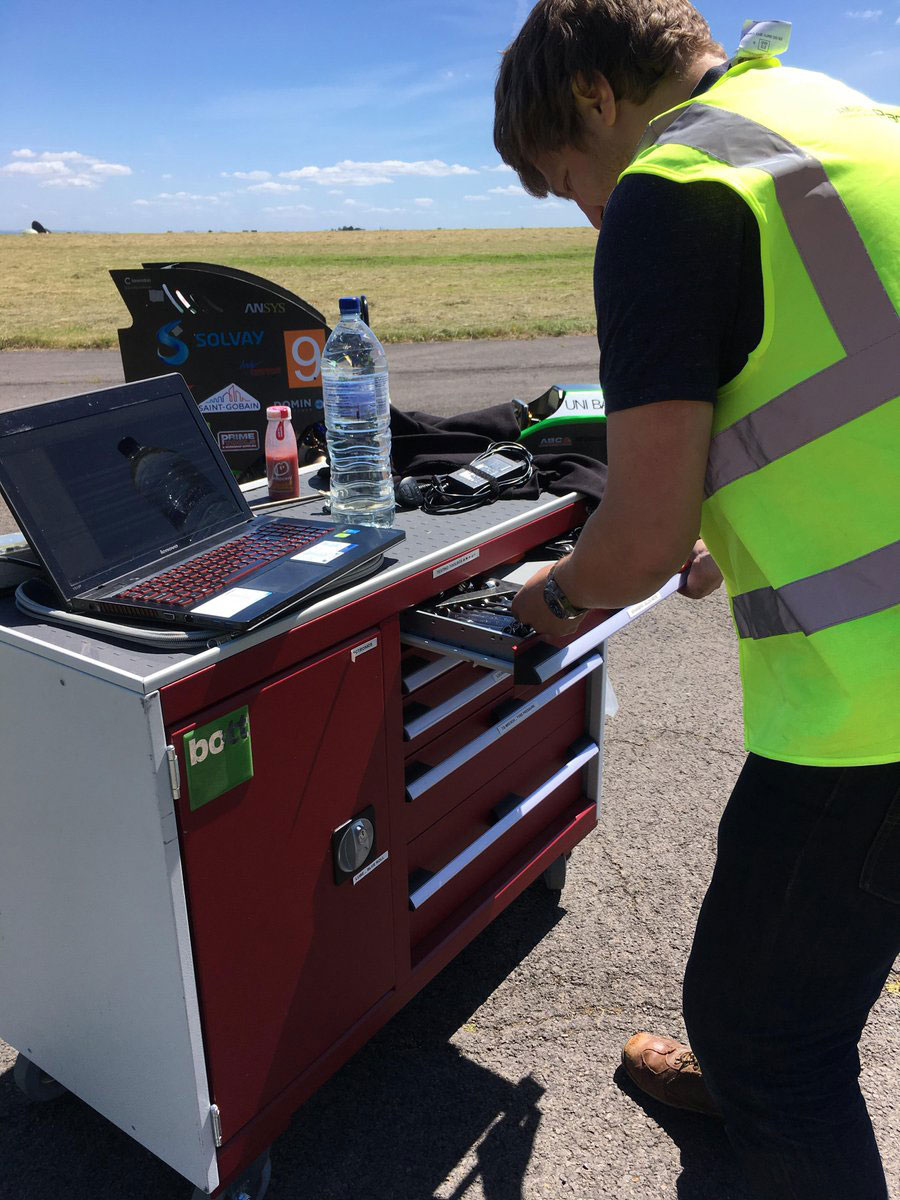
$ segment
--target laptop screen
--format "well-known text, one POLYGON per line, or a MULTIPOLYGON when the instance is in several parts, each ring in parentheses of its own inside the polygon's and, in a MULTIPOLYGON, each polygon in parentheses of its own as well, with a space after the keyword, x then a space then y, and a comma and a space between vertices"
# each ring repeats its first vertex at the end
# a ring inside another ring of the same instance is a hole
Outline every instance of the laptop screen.
POLYGON ((159 395, 109 408, 82 400, 70 416, 63 410, 54 423, 35 425, 0 439, 0 478, 23 529, 59 584, 73 593, 117 577, 139 567, 156 563, 162 556, 248 519, 249 511, 189 397, 177 394, 159 395))

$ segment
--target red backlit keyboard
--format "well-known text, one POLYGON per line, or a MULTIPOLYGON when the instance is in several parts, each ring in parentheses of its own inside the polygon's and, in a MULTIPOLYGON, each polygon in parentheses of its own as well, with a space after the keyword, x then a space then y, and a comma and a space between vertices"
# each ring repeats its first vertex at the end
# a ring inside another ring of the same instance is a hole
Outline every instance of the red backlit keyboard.
POLYGON ((107 598, 159 603, 188 607, 232 584, 270 562, 301 550, 326 535, 327 531, 318 526, 275 521, 107 598))

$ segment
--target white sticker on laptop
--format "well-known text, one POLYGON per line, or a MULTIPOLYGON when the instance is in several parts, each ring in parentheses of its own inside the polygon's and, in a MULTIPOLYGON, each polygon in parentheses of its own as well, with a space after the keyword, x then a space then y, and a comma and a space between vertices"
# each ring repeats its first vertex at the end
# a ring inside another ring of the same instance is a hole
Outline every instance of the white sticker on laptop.
POLYGON ((194 613, 203 615, 223 617, 231 617, 248 608, 255 603, 271 594, 267 591, 239 587, 233 588, 214 598, 190 610, 194 613))
POLYGON ((292 556, 293 561, 307 562, 319 564, 328 564, 336 559, 353 547, 355 543, 345 541, 329 540, 324 540, 315 543, 302 551, 292 556))

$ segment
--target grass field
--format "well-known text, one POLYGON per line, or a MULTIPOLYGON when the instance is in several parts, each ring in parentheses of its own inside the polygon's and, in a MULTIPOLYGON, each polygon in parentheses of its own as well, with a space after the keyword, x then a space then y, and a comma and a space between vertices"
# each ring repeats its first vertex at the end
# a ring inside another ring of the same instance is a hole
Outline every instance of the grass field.
POLYGON ((593 332, 592 269, 596 232, 586 228, 445 231, 111 235, 69 234, 5 236, 0 239, 0 272, 4 278, 0 325, 0 349, 117 347, 116 330, 131 321, 107 270, 137 267, 144 261, 202 261, 233 266, 271 280, 291 290, 321 310, 333 324, 339 295, 364 292, 369 298, 372 325, 384 341, 414 341, 496 337, 529 337, 593 332))

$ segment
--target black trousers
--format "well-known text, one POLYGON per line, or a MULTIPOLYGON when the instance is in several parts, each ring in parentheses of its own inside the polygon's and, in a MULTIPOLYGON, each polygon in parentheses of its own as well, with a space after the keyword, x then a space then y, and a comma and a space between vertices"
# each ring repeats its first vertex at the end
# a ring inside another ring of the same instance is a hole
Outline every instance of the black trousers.
POLYGON ((880 994, 900 948, 900 763, 852 768, 802 767, 749 755, 721 820, 715 871, 700 914, 684 982, 684 1012, 690 1039, 710 1090, 721 1109, 730 1138, 761 1200, 884 1200, 888 1195, 879 1153, 859 1083, 858 1041, 870 1010, 880 994))

